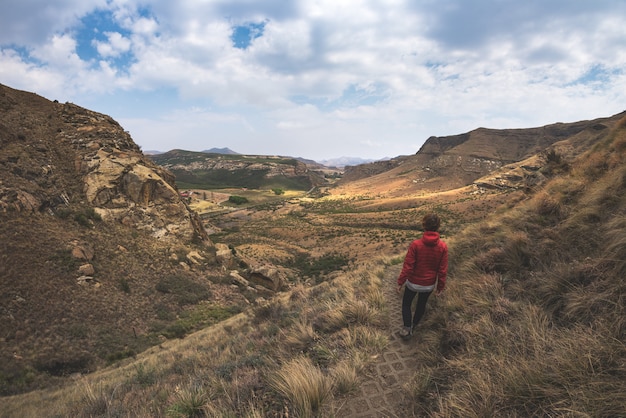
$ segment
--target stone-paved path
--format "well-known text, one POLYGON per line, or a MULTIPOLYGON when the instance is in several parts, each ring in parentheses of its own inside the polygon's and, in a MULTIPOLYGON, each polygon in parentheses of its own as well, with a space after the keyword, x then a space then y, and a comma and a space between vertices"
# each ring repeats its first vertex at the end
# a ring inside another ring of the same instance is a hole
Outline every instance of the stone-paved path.
POLYGON ((403 390, 403 386, 413 375, 417 368, 413 359, 419 344, 415 338, 405 341, 397 335, 402 323, 401 312, 401 296, 397 294, 395 283, 401 269, 401 265, 385 268, 383 291, 386 297, 389 310, 387 331, 390 342, 360 386, 357 393, 344 399, 344 403, 337 412, 336 417, 363 418, 404 417, 408 416, 402 406, 406 401, 406 395, 403 390))

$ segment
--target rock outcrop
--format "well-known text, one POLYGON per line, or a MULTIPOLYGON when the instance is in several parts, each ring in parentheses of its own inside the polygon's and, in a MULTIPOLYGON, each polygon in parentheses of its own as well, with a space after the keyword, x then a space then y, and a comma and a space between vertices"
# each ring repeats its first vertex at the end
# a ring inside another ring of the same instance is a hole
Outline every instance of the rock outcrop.
POLYGON ((0 121, 0 165, 3 175, 0 185, 0 212, 19 212, 58 211, 71 204, 87 203, 106 222, 118 222, 130 227, 148 231, 157 238, 175 237, 189 239, 196 237, 209 243, 209 238, 198 217, 179 197, 173 174, 145 157, 129 135, 118 123, 108 116, 91 111, 70 103, 63 104, 52 102, 30 93, 22 92, 0 85, 0 108, 4 112, 0 121), (33 119, 47 120, 45 125, 30 122, 25 114, 30 112, 33 119))
POLYGON ((175 322, 178 313, 197 302, 219 297, 219 304, 240 304, 243 296, 218 280, 221 272, 215 261, 215 250, 199 218, 179 196, 173 175, 144 156, 129 134, 111 117, 68 103, 64 104, 0 85, 0 377, 0 396, 26 391, 51 383, 55 378, 94 370, 121 354, 142 351, 152 344, 153 323, 165 327, 175 322), (11 361, 11 352, 24 359, 19 365, 11 361))

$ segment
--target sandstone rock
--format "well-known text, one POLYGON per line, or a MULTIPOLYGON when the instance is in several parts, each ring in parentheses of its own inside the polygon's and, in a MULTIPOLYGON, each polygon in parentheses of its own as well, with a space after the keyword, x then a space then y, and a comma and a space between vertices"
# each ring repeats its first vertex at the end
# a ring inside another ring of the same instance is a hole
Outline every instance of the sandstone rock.
POLYGON ((275 292, 281 290, 284 286, 286 279, 285 275, 277 267, 270 265, 264 265, 251 269, 249 279, 255 283, 259 284, 275 292))
POLYGON ((85 156, 80 168, 84 173, 84 189, 88 202, 96 207, 97 213, 106 221, 120 222, 124 225, 150 231, 155 238, 164 239, 175 237, 189 239, 195 236, 210 245, 210 240, 198 216, 181 200, 175 187, 175 180, 172 174, 152 162, 138 152, 126 152, 110 147, 102 147, 94 154, 85 156))
POLYGON ((192 251, 192 252, 187 253, 186 258, 193 264, 199 265, 206 259, 200 255, 197 251, 192 251))
POLYGON ((216 256, 217 262, 221 265, 226 268, 231 268, 234 263, 234 258, 231 250, 226 244, 218 243, 215 244, 216 252, 216 256))
POLYGON ((72 256, 75 258, 90 261, 94 258, 95 252, 92 246, 86 243, 75 243, 71 250, 72 256))
POLYGON ((84 264, 79 267, 78 272, 83 276, 92 276, 95 272, 95 270, 92 264, 88 263, 84 264))
POLYGON ((95 284, 96 282, 94 278, 95 277, 89 276, 84 275, 77 278, 77 284, 81 285, 82 286, 90 284, 95 284))
POLYGON ((236 271, 231 271, 229 276, 233 281, 234 283, 239 285, 242 286, 247 287, 250 285, 249 281, 244 278, 236 271))
POLYGON ((41 206, 41 202, 33 195, 27 192, 19 190, 7 189, 0 187, 0 212, 9 212, 11 211, 27 213, 35 213, 41 206))

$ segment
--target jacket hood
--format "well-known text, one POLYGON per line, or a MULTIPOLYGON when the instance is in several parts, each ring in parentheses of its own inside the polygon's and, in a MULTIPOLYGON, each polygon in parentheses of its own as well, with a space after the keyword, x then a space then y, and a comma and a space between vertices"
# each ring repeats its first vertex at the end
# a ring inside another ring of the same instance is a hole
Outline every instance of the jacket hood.
POLYGON ((423 233, 422 240, 426 246, 436 246, 440 238, 440 234, 438 232, 430 231, 426 231, 423 233))

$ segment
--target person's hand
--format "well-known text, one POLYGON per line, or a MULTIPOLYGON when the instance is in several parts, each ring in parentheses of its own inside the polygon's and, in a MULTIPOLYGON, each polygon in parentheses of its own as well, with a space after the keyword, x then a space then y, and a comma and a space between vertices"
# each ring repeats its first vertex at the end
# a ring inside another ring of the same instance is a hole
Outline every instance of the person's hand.
POLYGON ((435 294, 437 295, 435 296, 440 296, 443 292, 443 290, 436 290, 435 294))
POLYGON ((402 289, 402 286, 404 285, 398 285, 396 291, 397 289, 397 293, 400 294, 402 289))

